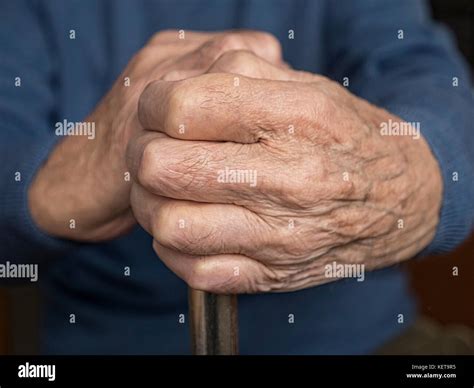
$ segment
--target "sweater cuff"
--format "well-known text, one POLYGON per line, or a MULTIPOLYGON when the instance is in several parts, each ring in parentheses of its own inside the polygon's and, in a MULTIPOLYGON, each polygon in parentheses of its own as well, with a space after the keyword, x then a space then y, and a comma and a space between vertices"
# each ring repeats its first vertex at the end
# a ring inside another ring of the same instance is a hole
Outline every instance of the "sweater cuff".
POLYGON ((463 136, 456 136, 455 127, 465 124, 457 122, 455 117, 450 117, 450 112, 445 112, 444 116, 430 112, 425 109, 419 109, 408 106, 387 104, 384 108, 408 122, 415 122, 420 123, 420 129, 421 133, 429 145, 433 154, 437 160, 442 175, 443 185, 443 192, 440 218, 434 239, 419 255, 423 256, 433 254, 439 254, 451 251, 468 237, 474 224, 474 177, 472 163, 468 157, 470 151, 463 140, 463 136))

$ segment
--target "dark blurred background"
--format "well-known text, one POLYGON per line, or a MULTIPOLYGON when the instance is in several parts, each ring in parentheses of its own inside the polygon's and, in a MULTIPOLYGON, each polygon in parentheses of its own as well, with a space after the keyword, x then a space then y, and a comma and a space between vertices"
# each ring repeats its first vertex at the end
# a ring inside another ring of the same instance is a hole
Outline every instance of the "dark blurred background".
MULTIPOLYGON (((390 348, 386 353, 431 353, 438 354, 442 352, 446 354, 465 353, 474 354, 474 233, 468 241, 451 254, 409 262, 403 265, 409 274, 414 292, 420 303, 420 312, 424 318, 421 327, 390 348), (459 267, 459 276, 452 276, 453 266, 459 267)), ((0 290, 0 354, 36 354, 38 334, 38 298, 35 286, 20 286, 0 290)), ((460 49, 471 67, 471 73, 474 77, 474 0, 431 0, 434 18, 449 27, 455 35, 460 49)))
POLYGON ((459 48, 471 65, 471 74, 474 74, 474 0, 431 0, 430 2, 432 7, 433 17, 440 22, 449 27, 456 37, 459 48))

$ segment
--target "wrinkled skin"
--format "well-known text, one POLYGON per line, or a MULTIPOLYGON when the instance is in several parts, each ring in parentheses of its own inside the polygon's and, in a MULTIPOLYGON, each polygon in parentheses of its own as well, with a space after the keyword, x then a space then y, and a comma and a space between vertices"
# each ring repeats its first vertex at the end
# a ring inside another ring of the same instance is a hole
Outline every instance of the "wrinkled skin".
POLYGON ((345 88, 323 77, 274 65, 250 51, 232 50, 220 56, 204 74, 176 81, 155 81, 150 83, 139 97, 138 118, 144 129, 136 134, 128 145, 127 160, 135 180, 131 192, 131 205, 136 219, 154 238, 154 249, 167 266, 194 288, 220 293, 247 293, 295 290, 319 285, 335 279, 326 277, 324 268, 327 263, 364 264, 368 270, 388 266, 413 257, 432 240, 438 222, 442 189, 439 167, 424 139, 404 136, 381 136, 380 124, 387 121, 402 122, 399 118, 349 93, 345 88), (219 180, 219 174, 227 169, 256 172, 256 181, 235 182, 219 180))
POLYGON ((413 256, 429 243, 435 233, 441 202, 442 184, 437 163, 423 138, 417 140, 404 136, 380 136, 380 123, 402 120, 358 98, 336 83, 317 75, 292 70, 282 62, 280 46, 274 37, 260 32, 186 33, 185 39, 180 39, 177 30, 157 33, 130 62, 115 84, 86 120, 96 123, 96 140, 70 136, 58 144, 37 174, 29 190, 29 206, 33 220, 47 234, 77 241, 90 242, 109 240, 124 234, 138 221, 153 237, 154 249, 167 266, 194 288, 221 293, 288 291, 314 286, 333 280, 325 276, 324 266, 330 262, 364 264, 368 270, 391 265, 413 256), (222 177, 222 171, 247 171, 247 178, 237 182, 222 177), (69 228, 70 219, 75 219, 76 229, 69 228), (130 78, 130 86, 124 86, 124 77, 130 78), (132 177, 130 181, 123 178, 129 171, 132 177))
POLYGON ((112 239, 127 232, 136 222, 130 207, 130 197, 131 181, 127 179, 126 150, 131 138, 143 129, 137 119, 138 100, 146 85, 151 81, 159 79, 172 80, 194 76, 205 73, 221 55, 230 50, 248 50, 278 66, 283 66, 280 47, 274 37, 266 33, 253 31, 224 32, 216 33, 186 32, 184 36, 177 31, 162 31, 153 36, 149 41, 132 59, 112 87, 85 121, 95 123, 96 136, 94 140, 75 136, 67 137, 54 148, 45 164, 37 173, 29 189, 29 205, 31 216, 40 229, 50 235, 78 241, 93 242, 112 239), (75 229, 69 227, 71 219, 75 220, 75 229))

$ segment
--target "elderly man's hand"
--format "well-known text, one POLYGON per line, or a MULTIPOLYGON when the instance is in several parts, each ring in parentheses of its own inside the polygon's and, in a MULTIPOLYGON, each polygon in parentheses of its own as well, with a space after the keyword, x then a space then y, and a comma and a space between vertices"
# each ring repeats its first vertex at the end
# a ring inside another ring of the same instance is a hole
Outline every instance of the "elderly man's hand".
POLYGON ((139 118, 144 129, 128 146, 128 160, 136 178, 131 195, 132 207, 138 222, 154 236, 154 249, 167 266, 194 288, 221 293, 288 291, 310 287, 336 279, 335 274, 328 275, 327 268, 333 264, 363 264, 368 270, 390 265, 412 257, 429 243, 434 236, 440 208, 442 186, 439 168, 424 139, 417 136, 383 136, 380 128, 402 124, 401 119, 358 98, 337 84, 323 77, 274 66, 248 51, 233 51, 221 56, 206 74, 181 81, 158 81, 150 83, 140 97, 139 118))
POLYGON ((151 81, 159 79, 176 80, 205 73, 221 55, 230 50, 244 49, 253 52, 278 66, 282 66, 280 47, 277 40, 267 33, 251 31, 209 33, 194 32, 163 31, 156 34, 132 59, 111 89, 85 121, 95 124, 96 134, 93 140, 83 137, 69 136, 55 147, 44 166, 39 170, 29 189, 29 206, 33 220, 45 232, 51 235, 79 241, 100 241, 114 238, 130 229, 136 223, 129 206, 131 182, 125 159, 125 152, 131 138, 142 130, 137 118, 138 99, 146 85, 151 81))

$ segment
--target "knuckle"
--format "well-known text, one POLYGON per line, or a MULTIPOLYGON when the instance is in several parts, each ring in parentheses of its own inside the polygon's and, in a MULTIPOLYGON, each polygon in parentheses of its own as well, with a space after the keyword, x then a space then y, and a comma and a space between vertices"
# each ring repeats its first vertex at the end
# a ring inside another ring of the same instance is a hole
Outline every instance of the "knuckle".
POLYGON ((213 70, 221 70, 227 72, 240 74, 246 71, 253 62, 254 64, 257 60, 257 56, 250 51, 246 50, 234 50, 226 52, 219 57, 213 66, 213 70))
POLYGON ((129 68, 131 72, 136 73, 138 73, 141 68, 149 61, 152 56, 151 49, 149 46, 144 46, 133 56, 129 64, 129 68))
POLYGON ((155 213, 153 216, 153 226, 152 224, 154 238, 162 245, 171 249, 180 250, 183 246, 182 232, 179 228, 179 221, 173 213, 173 208, 167 205, 162 205, 155 213))
POLYGON ((216 39, 214 42, 218 50, 218 53, 221 54, 227 51, 236 50, 241 49, 246 47, 246 43, 241 35, 237 33, 228 33, 216 39))
POLYGON ((329 117, 333 111, 334 107, 334 103, 333 102, 329 96, 323 92, 317 92, 316 101, 316 108, 318 112, 319 115, 323 115, 323 117, 329 117))
POLYGON ((156 169, 157 157, 156 147, 154 143, 155 142, 151 142, 144 146, 139 165, 137 175, 137 179, 140 184, 144 187, 149 190, 154 188, 157 177, 157 167, 156 169))
POLYGON ((218 37, 209 41, 202 46, 201 53, 207 61, 211 63, 218 59, 223 54, 228 51, 237 50, 246 48, 246 44, 242 37, 235 33, 230 33, 218 37))
POLYGON ((312 81, 313 86, 317 87, 321 87, 322 84, 325 87, 338 84, 337 82, 332 80, 326 76, 321 74, 309 73, 307 74, 311 74, 311 75, 313 79, 313 83, 312 81))
POLYGON ((276 62, 282 60, 282 48, 281 44, 277 38, 273 34, 266 32, 259 31, 257 34, 257 38, 262 47, 264 47, 266 51, 269 58, 276 62))
POLYGON ((172 70, 161 77, 162 80, 167 81, 172 81, 181 79, 181 73, 183 73, 179 70, 172 70))
POLYGON ((164 75, 161 79, 165 81, 178 81, 187 78, 188 75, 186 71, 178 70, 172 70, 164 75))
POLYGON ((141 123, 143 127, 147 127, 149 119, 148 113, 148 102, 153 101, 154 87, 156 81, 152 81, 145 86, 140 95, 138 99, 138 103, 137 114, 139 122, 141 123))
POLYGON ((166 107, 163 112, 164 112, 163 123, 162 123, 164 131, 169 134, 178 134, 181 125, 184 125, 184 119, 185 109, 189 102, 186 97, 187 91, 186 83, 183 79, 182 81, 172 81, 172 82, 167 89, 166 94, 162 103, 166 107))
POLYGON ((166 29, 156 32, 155 35, 154 33, 150 39, 150 43, 154 44, 155 43, 167 42, 173 39, 177 39, 178 35, 178 30, 174 29, 166 29))

